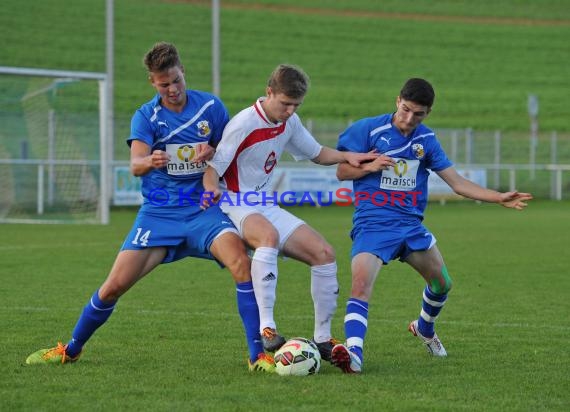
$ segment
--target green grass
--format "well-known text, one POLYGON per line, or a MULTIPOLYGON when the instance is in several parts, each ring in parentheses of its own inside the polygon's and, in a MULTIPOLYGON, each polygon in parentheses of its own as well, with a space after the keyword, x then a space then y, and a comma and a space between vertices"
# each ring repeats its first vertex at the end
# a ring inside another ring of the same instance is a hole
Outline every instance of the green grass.
MULTIPOLYGON (((264 85, 271 70, 280 62, 297 63, 306 69, 312 79, 312 87, 300 112, 304 118, 347 121, 392 110, 400 87, 409 76, 424 76, 434 83, 438 97, 429 123, 432 127, 516 130, 528 130, 527 99, 529 93, 537 94, 541 102, 540 120, 542 130, 570 131, 564 105, 568 83, 567 70, 570 53, 570 9, 563 0, 458 1, 418 1, 411 3, 393 0, 378 2, 373 0, 339 1, 274 0, 268 1, 232 0, 222 2, 221 23, 222 97, 233 115, 264 92, 264 85)), ((158 40, 172 41, 178 45, 187 69, 189 87, 211 90, 210 0, 115 0, 115 111, 117 118, 126 117, 127 127, 117 126, 118 141, 128 132, 128 116, 152 95, 141 60, 144 53, 158 40)), ((0 65, 93 71, 105 71, 105 3, 88 0, 35 0, 26 4, 26 12, 21 12, 21 1, 5 0, 0 20, 4 36, 0 65)))
MULTIPOLYGON (((569 228, 568 202, 534 202, 520 214, 492 205, 458 202, 444 206, 430 204, 425 224, 435 233, 455 285, 438 323, 438 331, 450 355, 445 359, 432 359, 406 330, 407 323, 418 314, 423 281, 406 265, 393 261, 379 275, 371 302, 363 375, 348 377, 326 363, 318 376, 304 378, 255 375, 246 372, 244 336, 236 309, 234 288, 229 273, 209 261, 190 259, 159 267, 122 298, 113 316, 91 339, 80 362, 62 367, 27 367, 23 362, 30 352, 68 339, 76 319, 92 292, 101 284, 134 217, 134 210, 113 211, 110 226, 3 225, 1 238, 0 341, 3 350, 0 392, 3 410, 133 410, 299 410, 361 410, 516 411, 525 410, 564 411, 570 409, 568 334, 570 330, 568 259, 565 253, 569 228)), ((276 316, 283 334, 309 336, 312 332, 312 304, 310 300, 308 268, 289 260, 281 261, 276 316)), ((332 331, 341 338, 344 307, 350 288, 349 260, 351 211, 346 208, 296 208, 294 212, 323 233, 337 251, 341 292, 332 331)))

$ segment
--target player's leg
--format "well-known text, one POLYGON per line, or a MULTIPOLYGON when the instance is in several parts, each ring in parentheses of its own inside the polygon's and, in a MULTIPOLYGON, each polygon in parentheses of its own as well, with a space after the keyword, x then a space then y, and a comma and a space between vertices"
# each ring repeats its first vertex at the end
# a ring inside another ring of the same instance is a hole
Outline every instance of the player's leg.
POLYGON ((274 315, 274 309, 276 298, 276 288, 278 276, 278 268, 277 263, 278 255, 279 235, 274 227, 264 215, 267 209, 265 205, 253 206, 241 206, 221 203, 220 208, 232 221, 247 245, 254 250, 251 266, 251 276, 260 313, 260 330, 264 347, 267 351, 275 351, 285 343, 285 339, 277 333, 274 315))
POLYGON ((352 281, 351 296, 347 302, 344 324, 346 340, 346 346, 338 345, 333 350, 333 363, 347 373, 357 373, 361 371, 363 359, 363 345, 368 326, 368 311, 369 307, 368 303, 370 299, 375 281, 383 263, 376 255, 368 252, 363 252, 355 255, 351 261, 352 281))
POLYGON ((210 253, 219 261, 228 268, 236 284, 236 292, 238 311, 242 320, 245 331, 249 354, 248 364, 250 365, 250 370, 259 370, 272 371, 274 367, 273 361, 265 356, 261 340, 259 329, 259 313, 250 272, 250 260, 246 252, 245 246, 242 240, 236 233, 230 232, 225 232, 214 239, 210 247, 210 253))
POLYGON ((81 316, 77 323, 68 346, 68 352, 70 356, 80 352, 85 343, 95 331, 99 327, 108 319, 118 299, 143 277, 162 262, 166 254, 166 248, 161 247, 138 250, 124 250, 119 253, 107 278, 101 287, 93 295, 85 307, 81 316))
POLYGON ((441 254, 434 243, 428 250, 413 252, 406 257, 405 261, 411 265, 426 281, 426 286, 424 289, 422 299, 422 307, 418 319, 414 321, 410 324, 409 329, 414 335, 421 337, 426 345, 428 352, 436 356, 446 356, 446 352, 435 332, 434 328, 435 322, 440 313, 443 308, 452 285, 451 279, 448 273, 441 254))
POLYGON ((251 213, 241 218, 240 227, 241 234, 245 241, 254 251, 251 264, 251 275, 260 316, 260 330, 265 349, 271 352, 275 351, 285 343, 285 338, 278 334, 274 314, 274 310, 276 299, 276 291, 278 276, 278 254, 279 234, 271 223, 260 213, 251 213))
POLYGON ((139 250, 124 250, 119 253, 107 278, 103 284, 92 296, 82 312, 73 331, 71 340, 65 345, 60 344, 56 347, 39 351, 29 356, 25 363, 31 364, 48 363, 63 363, 77 360, 85 344, 98 328, 105 323, 112 313, 118 299, 132 286, 161 262, 166 254, 166 248, 158 247, 139 250))
POLYGON ((292 233, 288 235, 282 249, 284 255, 308 264, 311 269, 311 293, 314 305, 314 330, 313 339, 317 345, 323 359, 330 361, 332 348, 339 342, 332 337, 331 330, 332 319, 337 308, 337 302, 339 291, 339 286, 337 276, 337 267, 334 250, 330 244, 315 230, 306 224, 301 224, 292 233))

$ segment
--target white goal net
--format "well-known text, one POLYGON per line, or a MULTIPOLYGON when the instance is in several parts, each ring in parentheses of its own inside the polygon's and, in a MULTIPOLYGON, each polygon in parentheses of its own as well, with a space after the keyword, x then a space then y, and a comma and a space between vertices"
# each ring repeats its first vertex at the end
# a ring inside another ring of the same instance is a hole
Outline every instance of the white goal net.
POLYGON ((109 223, 108 164, 106 153, 106 74, 96 73, 0 67, 0 223, 109 223))

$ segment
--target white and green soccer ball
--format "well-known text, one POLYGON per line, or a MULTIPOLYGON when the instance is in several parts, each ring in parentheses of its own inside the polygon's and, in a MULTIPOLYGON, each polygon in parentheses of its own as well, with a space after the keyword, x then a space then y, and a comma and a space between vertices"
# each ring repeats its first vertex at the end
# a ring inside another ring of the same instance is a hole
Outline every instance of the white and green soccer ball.
POLYGON ((320 368, 321 362, 321 357, 318 349, 315 343, 308 339, 300 337, 295 337, 288 340, 279 350, 275 352, 274 357, 276 368, 276 373, 283 376, 289 375, 302 376, 317 374, 320 368))

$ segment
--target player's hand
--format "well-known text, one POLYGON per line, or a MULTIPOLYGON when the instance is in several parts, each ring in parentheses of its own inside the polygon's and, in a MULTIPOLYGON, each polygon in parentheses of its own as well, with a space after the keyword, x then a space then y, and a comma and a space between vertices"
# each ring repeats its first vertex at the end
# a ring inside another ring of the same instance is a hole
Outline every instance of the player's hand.
POLYGON ((213 147, 208 144, 204 143, 200 144, 198 144, 194 146, 195 151, 195 155, 192 161, 197 162, 206 161, 211 160, 214 155, 215 151, 213 147))
POLYGON ((390 168, 395 166, 395 161, 391 157, 381 154, 375 159, 371 162, 363 164, 361 168, 369 172, 377 172, 382 170, 386 170, 390 168))
POLYGON ((376 148, 366 153, 344 152, 346 161, 351 165, 355 167, 359 167, 363 163, 373 161, 380 156, 376 151, 376 148))
POLYGON ((217 203, 220 199, 221 195, 221 191, 217 188, 210 191, 205 190, 201 195, 200 200, 200 207, 204 210, 213 205, 217 203))
POLYGON ((150 156, 151 162, 152 167, 156 169, 162 168, 167 166, 168 162, 169 164, 170 157, 167 152, 160 150, 154 150, 151 154, 150 156))
POLYGON ((507 192, 501 193, 500 197, 501 199, 499 203, 504 207, 508 208, 512 208, 518 210, 523 210, 527 205, 526 201, 533 199, 533 196, 529 193, 520 193, 516 191, 507 192))

